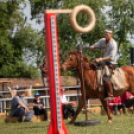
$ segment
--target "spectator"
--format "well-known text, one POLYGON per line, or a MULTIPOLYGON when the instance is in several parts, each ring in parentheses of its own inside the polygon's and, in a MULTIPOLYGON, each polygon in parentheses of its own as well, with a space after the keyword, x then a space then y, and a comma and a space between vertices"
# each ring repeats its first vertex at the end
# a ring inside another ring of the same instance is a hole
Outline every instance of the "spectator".
POLYGON ((44 86, 45 88, 48 82, 48 78, 47 74, 48 70, 48 66, 47 59, 45 57, 43 60, 43 65, 40 66, 40 68, 42 72, 42 78, 43 80, 44 86))
POLYGON ((44 120, 47 121, 47 112, 44 106, 44 104, 41 100, 40 102, 40 94, 38 92, 34 94, 35 100, 34 98, 33 105, 33 109, 35 113, 35 115, 45 114, 44 115, 44 120))
POLYGON ((121 98, 121 102, 125 104, 126 108, 128 108, 132 106, 134 107, 134 96, 128 91, 127 91, 123 94, 122 94, 121 98))
POLYGON ((77 104, 73 102, 68 102, 64 94, 65 90, 66 89, 62 89, 62 94, 61 98, 62 104, 63 114, 63 118, 66 119, 68 118, 68 120, 70 116, 74 116, 75 112, 72 106, 73 105, 77 104))
MULTIPOLYGON (((45 87, 49 86, 48 85, 48 66, 47 59, 45 57, 43 60, 43 65, 40 66, 40 67, 42 74, 42 78, 44 86, 45 87)), ((48 95, 48 90, 45 90, 46 95, 48 95)))
POLYGON ((108 101, 108 106, 109 104, 108 108, 112 111, 114 110, 115 111, 115 115, 119 114, 118 113, 118 110, 122 108, 123 109, 123 113, 126 114, 126 111, 125 104, 121 103, 121 101, 120 96, 116 96, 118 97, 114 97, 114 100, 108 101))
POLYGON ((34 112, 33 110, 29 110, 28 105, 24 98, 24 96, 25 92, 23 91, 19 91, 22 90, 26 90, 23 88, 19 88, 18 87, 16 96, 14 96, 11 102, 11 109, 10 116, 18 116, 19 118, 19 120, 17 121, 22 122, 23 120, 23 116, 26 116, 25 120, 24 121, 24 122, 28 122, 32 119, 34 112))

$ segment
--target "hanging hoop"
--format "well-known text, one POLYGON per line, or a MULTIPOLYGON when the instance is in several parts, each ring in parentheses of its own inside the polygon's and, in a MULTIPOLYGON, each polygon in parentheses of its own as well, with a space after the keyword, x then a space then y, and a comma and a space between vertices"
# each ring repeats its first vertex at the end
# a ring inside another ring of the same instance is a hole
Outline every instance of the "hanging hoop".
POLYGON ((94 28, 96 19, 95 20, 95 15, 93 11, 89 6, 83 5, 78 5, 80 6, 76 6, 71 13, 70 20, 71 25, 76 32, 85 33, 89 32, 94 28), (83 11, 87 12, 90 19, 90 21, 88 25, 89 26, 83 27, 79 26, 77 22, 76 17, 79 12, 83 12, 83 11))
POLYGON ((47 13, 54 13, 67 14, 67 13, 71 14, 70 17, 70 21, 71 25, 76 32, 85 33, 89 32, 93 29, 95 25, 95 21, 96 21, 94 12, 89 6, 83 5, 80 5, 76 6, 73 10, 71 9, 57 9, 51 10, 49 9, 44 12, 47 13), (90 20, 89 24, 85 27, 83 27, 79 26, 76 20, 76 17, 79 12, 85 12, 83 11, 87 12, 90 19, 90 20))

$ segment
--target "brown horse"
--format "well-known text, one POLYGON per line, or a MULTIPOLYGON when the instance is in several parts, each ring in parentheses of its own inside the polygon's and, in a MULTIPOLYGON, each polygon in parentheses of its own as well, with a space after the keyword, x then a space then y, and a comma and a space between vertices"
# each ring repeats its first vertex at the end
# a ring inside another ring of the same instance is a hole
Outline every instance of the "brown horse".
MULTIPOLYGON (((95 68, 96 70, 96 65, 90 61, 83 55, 82 61, 83 73, 84 80, 86 93, 86 99, 93 98, 99 98, 103 106, 106 111, 108 116, 108 121, 106 122, 112 122, 113 118, 113 117, 109 110, 107 106, 107 102, 105 101, 104 100, 105 96, 105 92, 103 91, 99 91, 98 89, 98 85, 96 83, 96 73, 95 68)), ((75 51, 76 52, 72 52, 70 49, 70 55, 66 60, 62 66, 62 70, 65 71, 69 70, 70 69, 76 69, 78 76, 82 82, 81 77, 80 60, 80 53, 75 51)), ((125 66, 121 67, 125 73, 126 81, 126 88, 123 90, 116 90, 114 93, 114 97, 119 96, 127 90, 129 90, 134 96, 134 88, 133 90, 134 84, 134 68, 130 66, 125 66)), ((70 122, 69 122, 70 124, 75 122, 77 116, 84 105, 84 101, 83 90, 81 86, 81 92, 82 94, 79 105, 78 106, 75 114, 70 122)))

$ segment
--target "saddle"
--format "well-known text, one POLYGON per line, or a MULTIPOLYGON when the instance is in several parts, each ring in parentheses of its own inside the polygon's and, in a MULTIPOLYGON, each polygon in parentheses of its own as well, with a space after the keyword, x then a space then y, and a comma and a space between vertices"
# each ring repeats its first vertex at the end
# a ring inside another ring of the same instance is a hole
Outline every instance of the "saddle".
POLYGON ((96 69, 96 78, 99 90, 99 91, 103 91, 104 89, 103 76, 105 75, 107 76, 111 76, 110 82, 112 83, 114 91, 115 90, 121 90, 125 88, 126 86, 126 80, 124 71, 120 68, 116 68, 115 70, 111 71, 110 70, 107 65, 103 65, 105 66, 99 66, 99 69, 96 69))

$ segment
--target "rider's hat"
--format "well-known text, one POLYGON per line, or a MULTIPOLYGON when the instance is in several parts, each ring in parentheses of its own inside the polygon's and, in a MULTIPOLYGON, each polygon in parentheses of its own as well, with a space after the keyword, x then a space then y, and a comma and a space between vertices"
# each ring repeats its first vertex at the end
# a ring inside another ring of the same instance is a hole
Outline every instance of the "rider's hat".
POLYGON ((113 33, 112 30, 108 29, 106 29, 105 32, 113 34, 111 33, 113 33))

